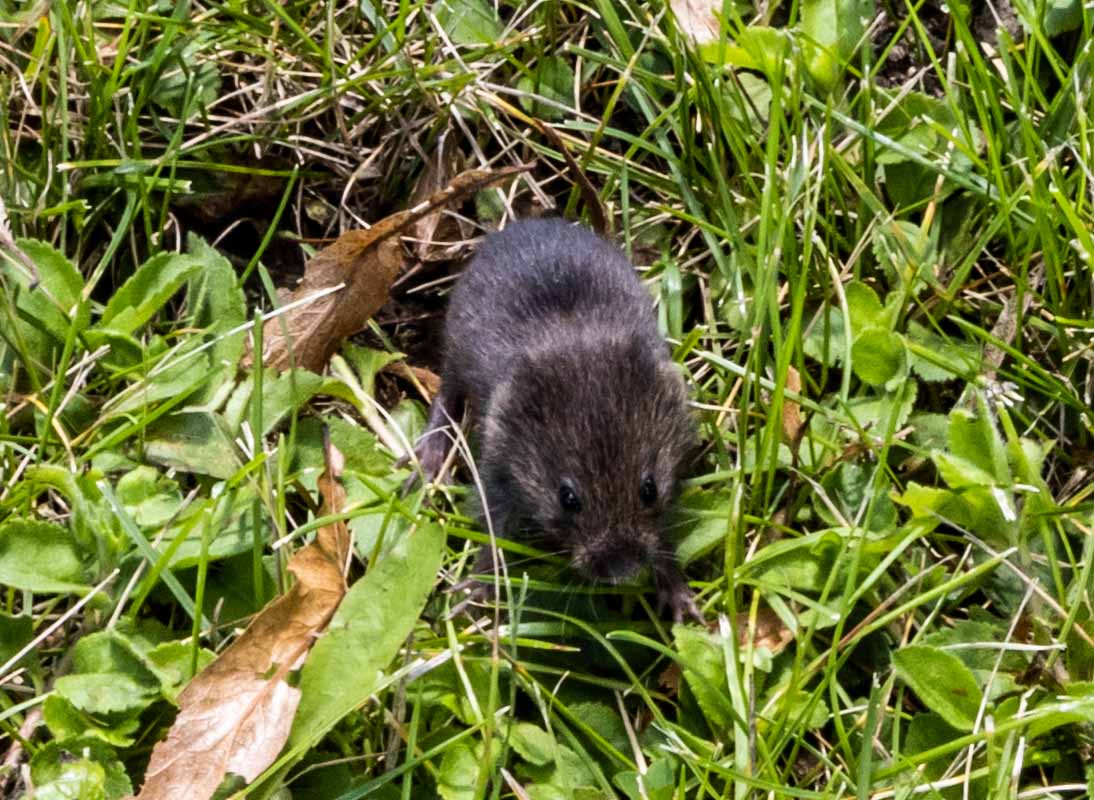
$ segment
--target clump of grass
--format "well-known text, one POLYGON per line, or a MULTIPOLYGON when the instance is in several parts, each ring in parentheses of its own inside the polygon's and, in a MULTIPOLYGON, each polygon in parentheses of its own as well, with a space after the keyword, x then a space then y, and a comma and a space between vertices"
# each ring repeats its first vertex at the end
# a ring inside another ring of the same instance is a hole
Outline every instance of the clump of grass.
POLYGON ((756 790, 796 796, 1045 793, 1074 797, 1089 789, 1094 667, 1090 600, 1091 258, 1091 14, 1078 3, 995 3, 1010 23, 987 45, 983 12, 969 4, 855 4, 543 3, 169 4, 140 1, 23 9, 0 29, 0 193, 6 210, 0 338, 0 516, 0 725, 6 757, 0 782, 14 796, 79 784, 91 796, 120 797, 139 785, 151 745, 168 727, 179 688, 288 582, 284 557, 315 529, 321 415, 348 459, 346 481, 359 564, 375 564, 417 524, 441 524, 448 537, 438 588, 460 581, 483 534, 471 520, 466 489, 402 501, 391 455, 362 423, 360 391, 381 398, 407 439, 421 429, 423 404, 381 367, 408 351, 413 365, 437 363, 432 333, 450 277, 475 236, 518 214, 556 213, 593 218, 558 144, 579 164, 656 297, 663 329, 688 373, 706 445, 681 500, 679 551, 713 625, 668 628, 636 588, 576 587, 518 542, 506 544, 514 603, 501 630, 445 618, 454 600, 436 591, 374 699, 336 724, 322 741, 245 791, 258 797, 286 784, 294 796, 511 796, 742 797, 756 790), (418 260, 374 325, 330 375, 237 373, 245 326, 323 240, 409 205, 430 171, 537 162, 508 192, 489 191, 445 215, 413 253, 418 260), (103 682, 126 691, 94 695, 103 682))

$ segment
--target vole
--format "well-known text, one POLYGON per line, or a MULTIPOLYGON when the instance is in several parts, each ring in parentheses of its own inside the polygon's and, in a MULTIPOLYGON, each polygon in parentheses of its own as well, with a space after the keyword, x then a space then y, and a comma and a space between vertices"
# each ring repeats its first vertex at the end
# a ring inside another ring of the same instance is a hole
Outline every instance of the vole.
MULTIPOLYGON (((452 291, 445 321, 441 390, 432 404, 426 430, 415 449, 426 478, 433 479, 444 463, 450 440, 441 429, 460 417, 466 401, 477 436, 477 464, 484 489, 483 505, 496 535, 508 538, 529 537, 542 548, 566 553, 574 570, 590 580, 616 583, 631 580, 648 566, 656 582, 660 607, 668 604, 676 621, 702 617, 674 557, 665 529, 684 461, 693 449, 696 434, 683 379, 658 331, 651 297, 623 252, 593 232, 556 218, 520 220, 486 238, 452 291)), ((485 546, 476 565, 477 571, 490 571, 491 551, 485 546)))

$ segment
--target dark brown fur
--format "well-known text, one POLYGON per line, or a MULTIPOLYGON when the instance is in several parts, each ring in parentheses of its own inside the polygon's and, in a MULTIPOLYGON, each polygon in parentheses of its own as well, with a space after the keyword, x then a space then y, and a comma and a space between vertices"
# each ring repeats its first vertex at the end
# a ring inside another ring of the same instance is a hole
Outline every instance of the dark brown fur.
POLYGON ((446 320, 443 387, 431 411, 429 429, 417 449, 428 477, 440 470, 448 440, 437 430, 457 418, 466 400, 479 436, 479 467, 485 491, 484 506, 497 536, 532 536, 543 548, 567 552, 575 570, 589 579, 615 582, 635 578, 646 565, 652 568, 662 603, 667 603, 678 621, 686 614, 701 618, 675 562, 664 528, 683 462, 694 444, 694 427, 682 378, 657 330, 650 296, 619 249, 590 232, 560 220, 526 220, 487 238, 453 291, 446 320))

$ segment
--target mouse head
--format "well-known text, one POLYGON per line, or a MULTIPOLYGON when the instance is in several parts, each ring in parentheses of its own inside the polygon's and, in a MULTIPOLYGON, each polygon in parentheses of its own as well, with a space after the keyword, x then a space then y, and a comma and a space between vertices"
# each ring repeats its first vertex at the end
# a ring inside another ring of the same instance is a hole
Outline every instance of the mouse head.
POLYGON ((524 356, 495 392, 484 415, 482 465, 488 510, 501 533, 521 533, 535 537, 544 548, 567 553, 574 568, 588 579, 617 582, 634 578, 656 555, 664 556, 672 547, 665 538, 665 517, 674 499, 681 469, 694 444, 694 427, 680 370, 662 355, 663 345, 638 335, 589 338, 569 333, 524 356))

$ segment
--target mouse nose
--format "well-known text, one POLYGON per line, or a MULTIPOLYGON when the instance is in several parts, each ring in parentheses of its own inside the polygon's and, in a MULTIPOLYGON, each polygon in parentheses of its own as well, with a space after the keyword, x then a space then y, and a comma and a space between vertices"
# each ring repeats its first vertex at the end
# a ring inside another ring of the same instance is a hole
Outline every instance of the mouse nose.
POLYGON ((584 573, 595 580, 624 581, 636 577, 647 559, 643 550, 633 537, 614 535, 606 537, 595 546, 588 549, 581 560, 584 573))

